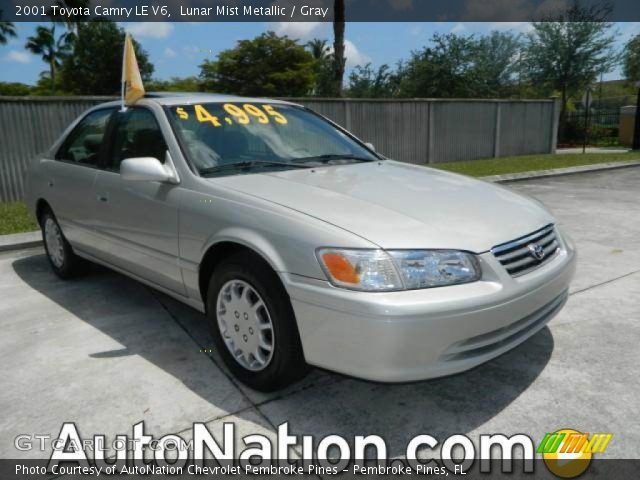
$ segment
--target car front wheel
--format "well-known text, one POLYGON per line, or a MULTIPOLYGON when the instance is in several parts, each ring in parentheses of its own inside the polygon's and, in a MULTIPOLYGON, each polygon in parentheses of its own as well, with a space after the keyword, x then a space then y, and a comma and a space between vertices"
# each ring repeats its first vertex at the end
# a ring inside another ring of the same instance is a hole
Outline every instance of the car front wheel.
POLYGON ((271 391, 284 387, 302 378, 308 370, 302 351, 296 322, 289 298, 277 275, 261 258, 248 252, 231 257, 216 268, 210 281, 207 298, 207 314, 216 347, 226 365, 239 380, 256 390, 271 391))

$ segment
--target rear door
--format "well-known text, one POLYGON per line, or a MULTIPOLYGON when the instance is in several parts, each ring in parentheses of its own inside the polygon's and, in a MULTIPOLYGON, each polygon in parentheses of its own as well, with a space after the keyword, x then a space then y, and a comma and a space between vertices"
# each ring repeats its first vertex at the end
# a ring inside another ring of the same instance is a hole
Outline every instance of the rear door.
POLYGON ((178 260, 178 211, 180 188, 176 185, 154 181, 126 181, 120 175, 120 163, 127 158, 153 157, 164 163, 167 151, 167 145, 162 132, 153 112, 145 107, 129 107, 126 112, 116 112, 106 154, 105 169, 100 171, 96 179, 96 195, 98 200, 99 218, 96 229, 103 242, 108 245, 106 254, 109 262, 153 283, 179 293, 185 292, 178 260))
POLYGON ((45 169, 47 176, 46 198, 53 210, 67 238, 73 246, 91 253, 95 253, 96 247, 91 226, 95 220, 96 208, 96 199, 94 191, 94 184, 105 154, 105 137, 111 117, 115 111, 113 107, 93 111, 87 114, 70 133, 55 154, 55 159, 47 162, 45 169))

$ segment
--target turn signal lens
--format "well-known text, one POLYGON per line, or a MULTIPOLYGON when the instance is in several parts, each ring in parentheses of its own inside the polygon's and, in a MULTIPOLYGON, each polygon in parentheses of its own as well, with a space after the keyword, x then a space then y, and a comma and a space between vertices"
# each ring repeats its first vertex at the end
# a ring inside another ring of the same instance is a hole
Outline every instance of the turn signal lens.
POLYGON ((329 272, 334 279, 345 283, 354 284, 358 284, 360 280, 359 276, 354 267, 349 261, 349 260, 342 255, 337 253, 326 253, 322 255, 324 263, 329 272))
POLYGON ((390 256, 382 250, 321 249, 317 252, 319 261, 331 283, 336 286, 355 290, 372 291, 381 291, 398 290, 402 288, 400 277, 390 256))

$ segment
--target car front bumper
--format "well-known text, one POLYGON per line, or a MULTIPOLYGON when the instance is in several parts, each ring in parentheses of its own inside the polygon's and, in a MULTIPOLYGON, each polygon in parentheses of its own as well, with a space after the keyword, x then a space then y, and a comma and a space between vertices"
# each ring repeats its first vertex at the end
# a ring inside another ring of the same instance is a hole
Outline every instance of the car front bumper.
POLYGON ((306 361, 313 365, 364 379, 387 382, 413 381, 452 374, 467 370, 498 356, 521 343, 544 327, 560 310, 568 298, 568 288, 575 271, 576 252, 566 235, 561 241, 561 248, 553 258, 535 270, 520 277, 511 277, 490 252, 478 255, 484 273, 480 281, 463 285, 398 292, 356 292, 333 287, 327 282, 290 275, 284 277, 297 320, 306 361))

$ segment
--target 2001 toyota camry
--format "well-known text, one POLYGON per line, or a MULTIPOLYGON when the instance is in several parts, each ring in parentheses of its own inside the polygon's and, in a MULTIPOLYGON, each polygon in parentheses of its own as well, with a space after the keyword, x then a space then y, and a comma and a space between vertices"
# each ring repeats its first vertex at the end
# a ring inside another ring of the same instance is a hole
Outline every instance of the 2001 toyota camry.
POLYGON ((237 377, 255 389, 278 389, 304 376, 309 364, 367 379, 392 382, 418 380, 460 372, 504 353, 540 330, 564 306, 575 267, 574 246, 542 204, 498 186, 438 170, 387 160, 339 126, 303 107, 286 102, 217 95, 154 94, 123 111, 116 102, 96 106, 76 120, 47 153, 33 161, 29 173, 28 201, 42 228, 45 247, 53 270, 64 279, 77 272, 81 258, 104 264, 207 313, 217 351, 237 377))

